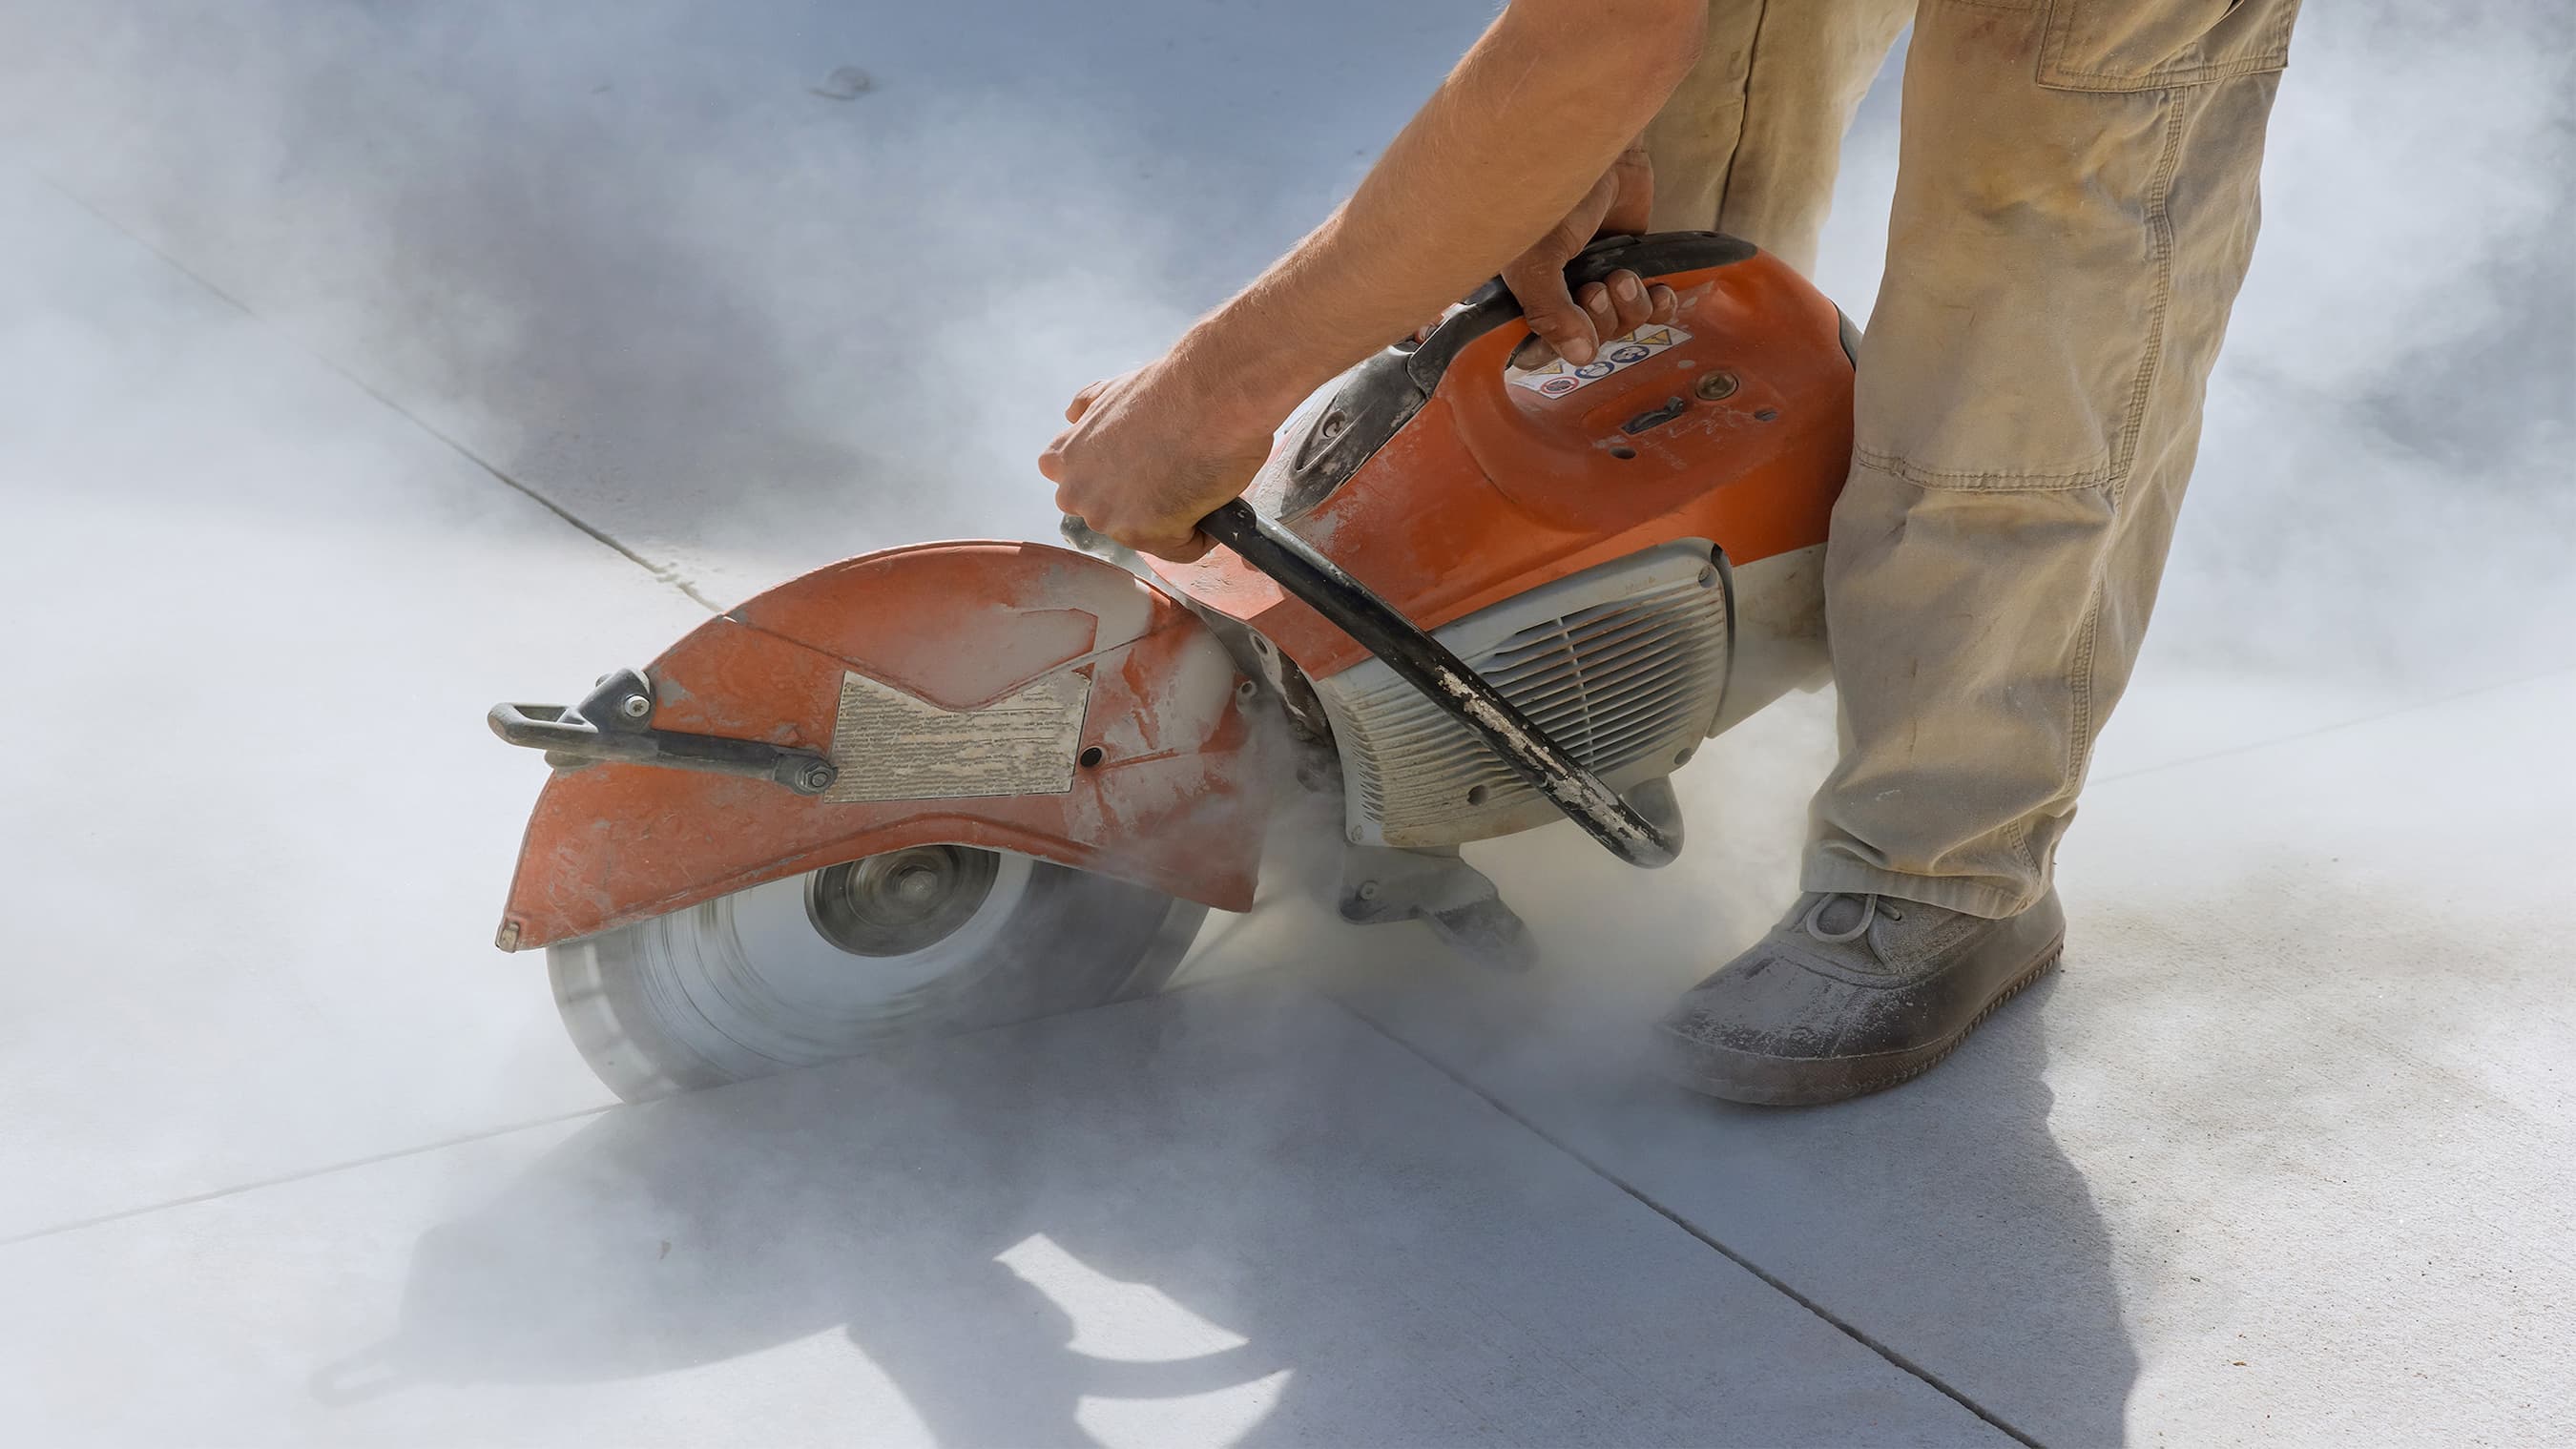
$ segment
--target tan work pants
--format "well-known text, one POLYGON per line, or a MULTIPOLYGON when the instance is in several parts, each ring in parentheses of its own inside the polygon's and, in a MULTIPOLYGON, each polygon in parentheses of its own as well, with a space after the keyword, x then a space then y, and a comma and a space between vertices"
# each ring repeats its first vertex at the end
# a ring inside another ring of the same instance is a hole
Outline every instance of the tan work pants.
POLYGON ((2255 240, 2262 140, 2299 0, 1921 0, 1782 0, 1714 0, 1704 60, 1646 135, 1658 173, 1658 227, 1719 227, 1811 267, 1849 118, 1905 20, 1916 20, 1904 81, 1900 162, 1884 281, 1858 358, 1855 461, 1832 521, 1825 580, 1843 754, 1814 801, 1804 888, 1889 894, 1995 918, 2020 912, 2043 895, 2099 729, 2130 679, 2197 446, 2203 391, 2255 240))

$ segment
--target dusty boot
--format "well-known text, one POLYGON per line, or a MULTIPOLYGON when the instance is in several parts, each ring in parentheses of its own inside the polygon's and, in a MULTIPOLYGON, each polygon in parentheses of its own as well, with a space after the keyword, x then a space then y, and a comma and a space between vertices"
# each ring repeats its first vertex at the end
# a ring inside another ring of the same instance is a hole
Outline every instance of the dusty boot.
POLYGON ((1809 894, 1763 939, 1686 994, 1656 1032, 1666 1073, 1692 1089, 1729 1100, 1766 1105, 1807 1105, 1854 1097, 1904 1082, 1938 1064, 1992 1011, 2058 962, 2064 935, 2064 915, 2053 890, 2019 916, 1996 921, 1879 895, 1809 894))

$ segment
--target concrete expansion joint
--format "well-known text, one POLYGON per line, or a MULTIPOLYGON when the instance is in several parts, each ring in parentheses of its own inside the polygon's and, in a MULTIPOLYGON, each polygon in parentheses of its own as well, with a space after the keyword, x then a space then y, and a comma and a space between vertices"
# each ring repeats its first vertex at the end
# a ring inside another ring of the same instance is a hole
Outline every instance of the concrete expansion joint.
POLYGON ((578 531, 616 553, 711 613, 723 613, 723 608, 682 575, 678 564, 655 562, 530 485, 514 477, 335 360, 261 314, 244 301, 51 176, 38 175, 47 188, 243 316, 288 338, 297 350, 500 483, 532 501, 578 531))
POLYGON ((1752 1276, 1893 1367, 1925 1384, 2012 1440, 2031 1449, 2045 1449, 2045 1445, 1953 1385, 1721 1241, 1616 1172, 1543 1127, 1455 1069, 1336 996, 1325 993, 1325 998, 1364 1027, 1417 1059, 1519 1127, 1752 1276))

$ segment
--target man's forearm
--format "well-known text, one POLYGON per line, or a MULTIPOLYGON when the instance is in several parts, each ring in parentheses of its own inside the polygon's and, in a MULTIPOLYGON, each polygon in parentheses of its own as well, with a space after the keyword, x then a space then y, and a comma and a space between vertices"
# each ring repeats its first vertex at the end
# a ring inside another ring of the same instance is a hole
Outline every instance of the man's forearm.
POLYGON ((1570 211, 1660 108, 1696 58, 1705 17, 1704 0, 1515 0, 1386 151, 1346 205, 1247 289, 1194 327, 1175 350, 1226 383, 1229 403, 1275 421, 1318 386, 1496 273, 1570 211))

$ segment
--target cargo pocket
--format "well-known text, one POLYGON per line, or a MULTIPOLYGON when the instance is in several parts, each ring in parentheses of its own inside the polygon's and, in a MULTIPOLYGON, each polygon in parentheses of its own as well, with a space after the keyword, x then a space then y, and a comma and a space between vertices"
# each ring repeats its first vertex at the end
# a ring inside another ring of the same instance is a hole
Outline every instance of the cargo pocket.
POLYGON ((2237 76, 2282 70, 2287 62, 2289 38, 2300 0, 2048 0, 2037 76, 2041 85, 2056 89, 2088 91, 2136 91, 2205 84, 2237 76))

